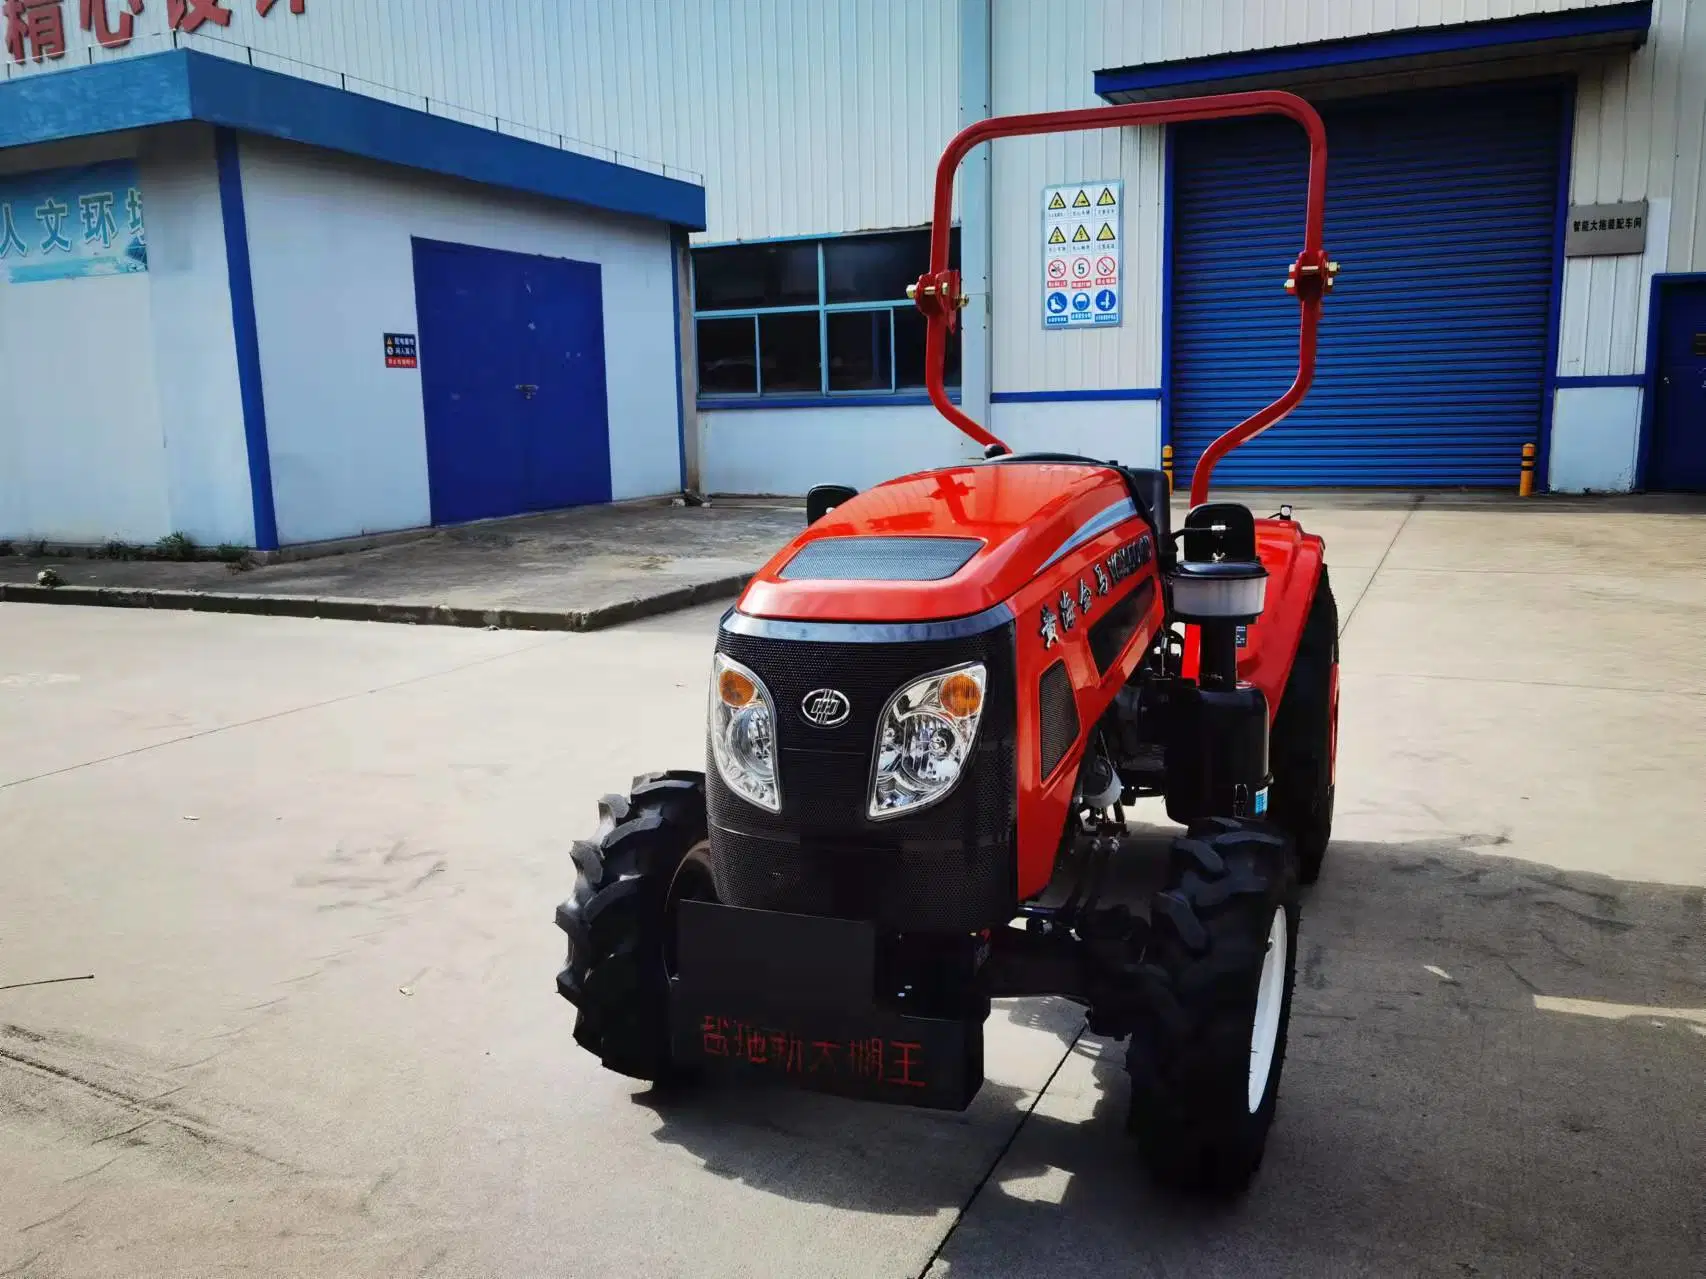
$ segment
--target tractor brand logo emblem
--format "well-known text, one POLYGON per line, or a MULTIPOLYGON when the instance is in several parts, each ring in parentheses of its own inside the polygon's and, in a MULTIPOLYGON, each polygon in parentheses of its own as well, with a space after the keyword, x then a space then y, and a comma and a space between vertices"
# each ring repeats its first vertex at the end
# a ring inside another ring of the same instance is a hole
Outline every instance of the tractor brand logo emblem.
POLYGON ((850 716, 850 701, 844 694, 836 689, 824 688, 807 693, 802 700, 801 708, 803 717, 808 723, 821 728, 831 728, 842 725, 850 716))
POLYGON ((1059 634, 1057 618, 1053 611, 1045 604, 1042 610, 1039 631, 1045 650, 1050 649, 1059 641, 1059 634))
POLYGON ((1079 582, 1078 601, 1080 613, 1086 616, 1091 612, 1093 596, 1087 583, 1081 578, 1079 582))
POLYGON ((1107 571, 1101 563, 1096 563, 1094 567, 1098 593, 1103 596, 1107 595, 1112 587, 1107 571))
POLYGON ((1116 549, 1107 558, 1107 571, 1116 583, 1124 580, 1153 559, 1153 548, 1150 536, 1146 534, 1141 537, 1116 549))

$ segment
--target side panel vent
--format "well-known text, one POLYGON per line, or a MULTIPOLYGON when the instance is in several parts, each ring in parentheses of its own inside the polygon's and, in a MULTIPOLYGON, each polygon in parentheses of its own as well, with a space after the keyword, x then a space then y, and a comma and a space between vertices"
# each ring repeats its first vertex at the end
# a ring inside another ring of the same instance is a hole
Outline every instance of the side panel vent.
POLYGON ((1105 675, 1117 660, 1149 611, 1154 597, 1154 579, 1146 579, 1112 606, 1090 629, 1089 642, 1099 673, 1105 675))
POLYGON ((1071 749, 1079 733, 1079 721, 1074 690, 1064 661, 1057 661, 1042 675, 1039 685, 1041 760, 1041 774, 1045 779, 1052 774, 1071 749))

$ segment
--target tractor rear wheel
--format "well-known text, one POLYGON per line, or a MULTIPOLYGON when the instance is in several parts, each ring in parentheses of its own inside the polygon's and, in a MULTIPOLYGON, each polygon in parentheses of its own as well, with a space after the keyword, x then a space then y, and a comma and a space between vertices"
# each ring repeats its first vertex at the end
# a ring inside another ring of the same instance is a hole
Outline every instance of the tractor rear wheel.
POLYGON ((1271 785, 1267 818, 1291 836, 1296 849, 1300 882, 1311 885, 1318 880, 1331 834, 1334 809, 1334 757, 1337 721, 1338 615, 1327 572, 1324 566, 1270 736, 1271 785))
POLYGON ((1126 1056, 1132 1091, 1129 1125, 1153 1178, 1166 1189, 1211 1197, 1234 1197, 1246 1188, 1260 1164, 1275 1111, 1295 977, 1298 905, 1294 858, 1288 840, 1267 826, 1213 818, 1194 827, 1172 847, 1167 885, 1154 899, 1149 939, 1139 971, 1146 995, 1126 1056))
POLYGON ((674 905, 684 897, 711 897, 704 776, 698 773, 671 772, 638 777, 629 797, 610 795, 600 801, 600 825, 595 839, 576 842, 570 850, 578 872, 573 895, 557 908, 556 921, 568 936, 568 963, 556 979, 560 993, 578 1008, 574 1039, 614 1072, 655 1082, 672 1077, 668 1008, 674 905))

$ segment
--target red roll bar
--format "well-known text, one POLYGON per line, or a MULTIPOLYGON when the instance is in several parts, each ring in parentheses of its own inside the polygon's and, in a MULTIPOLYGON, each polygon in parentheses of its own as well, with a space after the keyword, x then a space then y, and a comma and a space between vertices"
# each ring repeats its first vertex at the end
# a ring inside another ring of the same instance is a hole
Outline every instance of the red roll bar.
POLYGON ((1213 467, 1224 454, 1275 424, 1302 401, 1313 379, 1322 302, 1339 267, 1329 261, 1323 245, 1327 150, 1324 126, 1316 110, 1303 98, 1281 91, 1256 91, 1104 107, 988 118, 968 126, 952 139, 939 162, 936 179, 929 269, 909 291, 927 321, 926 385, 932 403, 950 422, 981 445, 1007 446, 948 400, 943 377, 947 335, 966 300, 960 291, 960 272, 948 270, 953 184, 959 165, 975 145, 1003 137, 1268 114, 1285 115, 1300 124, 1308 136, 1310 155, 1303 249, 1289 269, 1284 287, 1298 298, 1301 308, 1298 373, 1285 395, 1211 442, 1196 465, 1190 494, 1193 506, 1205 500, 1213 467))

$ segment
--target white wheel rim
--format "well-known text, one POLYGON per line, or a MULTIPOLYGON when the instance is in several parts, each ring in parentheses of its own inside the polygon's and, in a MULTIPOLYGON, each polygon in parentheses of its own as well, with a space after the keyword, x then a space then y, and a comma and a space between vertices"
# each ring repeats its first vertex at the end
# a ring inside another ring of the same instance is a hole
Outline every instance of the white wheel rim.
POLYGON ((1251 1115, 1258 1111, 1267 1092, 1280 1030, 1287 962, 1288 940, 1285 910, 1282 906, 1275 911, 1269 933, 1266 952, 1259 982, 1252 1031, 1249 1067, 1247 1104, 1251 1115))

